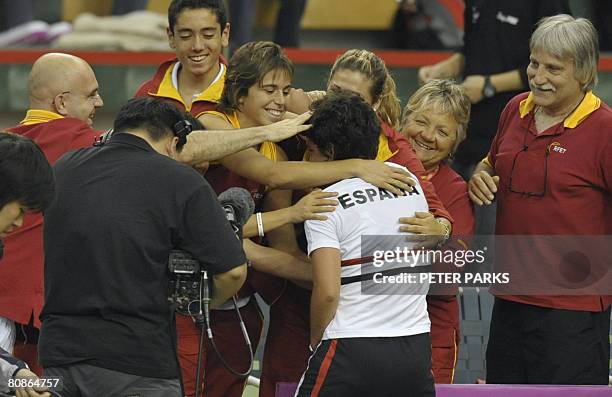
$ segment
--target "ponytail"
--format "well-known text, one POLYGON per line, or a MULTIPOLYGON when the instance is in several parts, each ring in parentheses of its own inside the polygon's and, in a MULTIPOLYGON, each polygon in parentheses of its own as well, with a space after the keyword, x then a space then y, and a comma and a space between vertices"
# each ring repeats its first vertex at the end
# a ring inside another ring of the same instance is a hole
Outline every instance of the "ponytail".
POLYGON ((381 102, 376 112, 381 119, 395 129, 399 128, 401 113, 401 107, 399 99, 396 92, 396 85, 387 68, 383 60, 375 54, 366 50, 362 50, 352 49, 339 56, 332 68, 330 76, 330 80, 337 70, 345 69, 358 72, 362 74, 371 81, 370 94, 374 103, 381 102))
POLYGON ((400 101, 397 95, 395 82, 387 70, 387 77, 386 77, 382 92, 379 98, 380 104, 377 113, 384 122, 390 125, 393 129, 398 130, 400 124, 401 112, 401 108, 400 101))

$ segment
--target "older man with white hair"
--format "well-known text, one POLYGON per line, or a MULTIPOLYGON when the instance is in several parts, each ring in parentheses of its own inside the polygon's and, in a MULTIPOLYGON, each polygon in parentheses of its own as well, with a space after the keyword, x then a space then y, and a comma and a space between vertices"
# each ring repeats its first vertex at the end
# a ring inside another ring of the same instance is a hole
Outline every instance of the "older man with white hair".
MULTIPOLYGON (((597 31, 587 19, 559 15, 541 19, 530 40, 530 61, 527 72, 531 92, 518 95, 509 102, 501 116, 498 130, 487 157, 478 165, 469 183, 469 196, 478 205, 488 205, 496 198, 498 203, 496 235, 521 235, 590 236, 612 235, 612 110, 592 92, 597 80, 598 46, 597 31)), ((487 355, 487 383, 584 384, 608 384, 609 353, 610 297, 595 291, 587 295, 496 295, 493 311, 487 355)), ((534 243, 525 249, 511 254, 508 260, 517 265, 525 265, 525 256, 548 258, 547 253, 534 243)), ((524 267, 530 273, 544 269, 552 278, 558 271, 553 261, 541 260, 524 267)))

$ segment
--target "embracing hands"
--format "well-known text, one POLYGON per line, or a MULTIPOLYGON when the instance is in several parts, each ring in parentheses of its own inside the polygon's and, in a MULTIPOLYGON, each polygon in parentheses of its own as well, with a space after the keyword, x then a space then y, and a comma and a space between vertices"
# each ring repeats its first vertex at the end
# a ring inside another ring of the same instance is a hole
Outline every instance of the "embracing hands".
POLYGON ((357 176, 367 182, 397 195, 404 195, 406 191, 411 191, 416 182, 407 171, 401 168, 390 166, 376 160, 355 160, 361 162, 357 167, 357 176))
POLYGON ((308 220, 327 220, 327 216, 321 214, 325 213, 333 212, 338 204, 338 200, 334 199, 339 194, 335 192, 324 192, 319 189, 315 189, 310 193, 302 198, 290 208, 290 218, 292 223, 299 223, 308 220))

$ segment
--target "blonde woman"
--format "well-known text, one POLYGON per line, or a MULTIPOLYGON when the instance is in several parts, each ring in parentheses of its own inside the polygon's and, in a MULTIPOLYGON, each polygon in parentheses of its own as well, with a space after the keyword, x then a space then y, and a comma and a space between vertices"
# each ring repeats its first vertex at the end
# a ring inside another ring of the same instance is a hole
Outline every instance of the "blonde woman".
MULTIPOLYGON (((404 109, 401 122, 401 131, 411 142, 419 159, 425 168, 425 174, 421 176, 433 184, 440 199, 454 219, 452 236, 463 239, 473 234, 475 225, 474 210, 467 192, 467 182, 448 165, 459 145, 465 138, 470 112, 470 101, 462 86, 450 80, 432 80, 417 90, 409 99, 404 109)), ((432 295, 427 296, 428 311, 431 323, 432 353, 432 369, 436 383, 453 383, 454 371, 457 361, 459 334, 459 309, 456 295, 432 295)))

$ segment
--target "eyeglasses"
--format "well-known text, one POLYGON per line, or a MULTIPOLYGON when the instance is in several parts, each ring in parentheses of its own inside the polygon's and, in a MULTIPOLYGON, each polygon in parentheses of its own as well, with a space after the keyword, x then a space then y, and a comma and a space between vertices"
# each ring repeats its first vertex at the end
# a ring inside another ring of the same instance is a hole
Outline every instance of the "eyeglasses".
POLYGON ((555 131, 544 150, 544 158, 541 157, 541 153, 535 150, 529 151, 529 145, 527 145, 527 137, 532 121, 524 130, 523 149, 517 152, 513 160, 509 178, 509 184, 508 188, 510 192, 523 195, 529 197, 544 197, 547 191, 548 177, 548 162, 549 152, 548 148, 557 133, 555 131), (521 180, 525 185, 538 186, 543 186, 540 190, 517 187, 517 181, 513 180, 515 175, 519 175, 521 180), (543 162, 543 171, 544 172, 540 172, 542 168, 538 167, 538 162, 543 162), (532 181, 543 179, 543 183, 531 183, 532 181), (539 176, 543 174, 543 178, 539 176))
MULTIPOLYGON (((513 193, 524 195, 528 197, 544 197, 546 193, 547 189, 547 177, 548 171, 547 167, 548 159, 548 151, 545 151, 544 162, 544 169, 543 188, 535 192, 531 191, 523 190, 513 187, 513 180, 514 174, 516 167, 517 162, 521 154, 528 153, 528 147, 524 147, 524 149, 516 153, 513 161, 509 179, 509 191, 513 193)), ((524 159, 528 156, 523 156, 524 159)))
MULTIPOLYGON (((76 94, 76 95, 84 96, 87 100, 94 101, 102 100, 101 99, 101 97, 99 93, 97 92, 94 94, 89 95, 81 94, 76 94)), ((74 93, 70 91, 65 91, 60 94, 61 95, 70 94, 74 94, 76 93, 74 93)))

